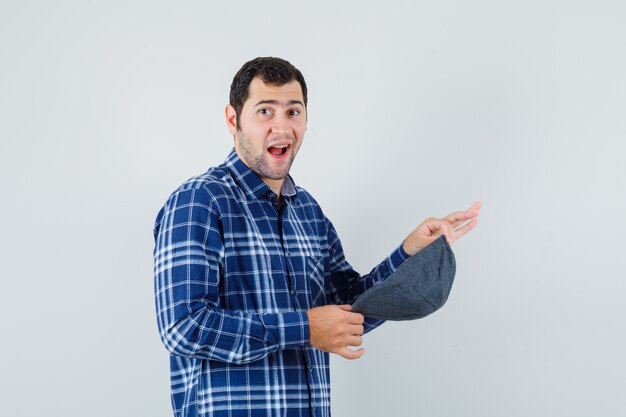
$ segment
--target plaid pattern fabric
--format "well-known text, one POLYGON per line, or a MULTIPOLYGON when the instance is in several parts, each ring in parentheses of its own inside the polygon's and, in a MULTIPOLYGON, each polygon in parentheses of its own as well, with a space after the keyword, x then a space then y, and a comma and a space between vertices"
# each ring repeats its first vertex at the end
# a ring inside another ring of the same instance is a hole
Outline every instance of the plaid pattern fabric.
MULTIPOLYGON (((154 257, 155 297, 158 327, 162 341, 170 353, 172 402, 175 416, 308 416, 325 417, 330 415, 329 354, 309 346, 309 331, 306 309, 329 304, 350 304, 365 290, 383 280, 408 257, 401 246, 367 275, 359 276, 346 261, 336 231, 313 198, 287 176, 281 191, 285 202, 277 212, 277 196, 232 150, 225 163, 187 181, 172 194, 157 216, 154 231, 155 240, 154 257)), ((382 321, 367 319, 365 327, 366 332, 380 325, 382 321)))

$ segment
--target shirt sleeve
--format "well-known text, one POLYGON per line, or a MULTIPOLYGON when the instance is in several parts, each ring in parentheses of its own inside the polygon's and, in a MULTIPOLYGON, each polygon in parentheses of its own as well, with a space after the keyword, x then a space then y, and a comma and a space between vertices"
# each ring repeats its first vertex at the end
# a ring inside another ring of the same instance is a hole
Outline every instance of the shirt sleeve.
POLYGON ((206 189, 201 187, 174 192, 158 216, 154 231, 155 238, 154 259, 155 300, 160 338, 171 354, 238 364, 256 361, 277 350, 303 346, 309 344, 309 330, 308 319, 305 311, 278 313, 249 313, 222 309, 219 302, 220 272, 224 254, 224 247, 218 212, 212 197, 206 189))
MULTIPOLYGON (((326 218, 328 234, 328 238, 330 262, 330 282, 327 287, 329 290, 330 301, 335 304, 353 304, 360 295, 370 288, 383 281, 401 265, 410 256, 403 250, 402 243, 386 258, 372 269, 368 275, 361 275, 353 269, 351 265, 346 261, 341 243, 333 224, 326 218)), ((364 325, 364 332, 366 333, 381 325, 385 320, 378 320, 366 317, 364 325)))

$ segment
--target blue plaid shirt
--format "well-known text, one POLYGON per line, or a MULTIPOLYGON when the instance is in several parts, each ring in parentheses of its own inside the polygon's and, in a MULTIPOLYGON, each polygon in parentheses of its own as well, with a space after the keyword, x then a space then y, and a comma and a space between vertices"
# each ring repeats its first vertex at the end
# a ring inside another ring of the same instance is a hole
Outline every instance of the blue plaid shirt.
MULTIPOLYGON (((187 181, 172 194, 157 216, 154 231, 155 240, 154 257, 155 295, 158 329, 163 343, 170 353, 172 403, 175 416, 308 416, 323 417, 330 416, 329 354, 310 346, 306 309, 329 304, 352 304, 361 293, 385 279, 408 257, 400 246, 367 275, 359 276, 345 259, 341 244, 334 228, 311 195, 287 177, 281 191, 285 202, 277 211, 277 196, 255 173, 248 168, 233 150, 223 164, 187 181)), ((379 326, 383 321, 366 319, 365 332, 379 326)))

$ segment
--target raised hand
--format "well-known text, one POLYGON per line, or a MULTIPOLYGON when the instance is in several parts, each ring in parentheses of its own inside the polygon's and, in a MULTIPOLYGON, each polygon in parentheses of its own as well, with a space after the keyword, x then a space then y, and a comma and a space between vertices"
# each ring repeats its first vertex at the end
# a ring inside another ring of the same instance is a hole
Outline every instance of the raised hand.
POLYGON ((443 218, 430 218, 421 223, 403 242, 403 248, 411 257, 415 254, 431 243, 436 239, 443 234, 450 245, 473 229, 478 222, 477 217, 481 208, 481 202, 476 202, 468 210, 454 212, 443 218))

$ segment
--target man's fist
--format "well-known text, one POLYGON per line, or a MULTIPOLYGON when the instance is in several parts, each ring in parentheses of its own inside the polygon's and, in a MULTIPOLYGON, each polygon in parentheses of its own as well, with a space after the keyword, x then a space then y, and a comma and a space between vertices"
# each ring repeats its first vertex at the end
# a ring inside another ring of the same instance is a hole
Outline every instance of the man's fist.
POLYGON ((365 349, 361 348, 355 351, 348 348, 348 346, 360 346, 362 343, 362 338, 364 318, 362 314, 358 313, 351 313, 351 305, 329 305, 311 309, 307 311, 310 333, 310 344, 318 349, 337 354, 342 356, 347 359, 358 359, 365 353, 365 349))

